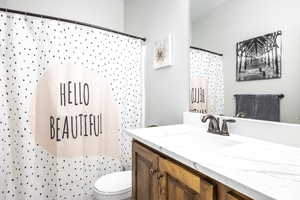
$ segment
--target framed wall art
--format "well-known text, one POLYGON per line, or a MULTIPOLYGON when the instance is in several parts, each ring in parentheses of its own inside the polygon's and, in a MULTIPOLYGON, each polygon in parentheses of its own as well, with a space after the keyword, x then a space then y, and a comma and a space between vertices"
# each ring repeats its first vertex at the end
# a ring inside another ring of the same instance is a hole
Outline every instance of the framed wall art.
POLYGON ((281 71, 282 39, 282 34, 281 30, 276 32, 270 33, 265 35, 254 38, 237 43, 236 48, 236 81, 242 81, 259 80, 268 79, 281 78, 281 71))
POLYGON ((162 39, 155 42, 154 43, 154 52, 153 65, 154 69, 158 69, 164 67, 172 66, 173 62, 172 61, 173 42, 173 38, 172 35, 168 35, 167 37, 162 39))

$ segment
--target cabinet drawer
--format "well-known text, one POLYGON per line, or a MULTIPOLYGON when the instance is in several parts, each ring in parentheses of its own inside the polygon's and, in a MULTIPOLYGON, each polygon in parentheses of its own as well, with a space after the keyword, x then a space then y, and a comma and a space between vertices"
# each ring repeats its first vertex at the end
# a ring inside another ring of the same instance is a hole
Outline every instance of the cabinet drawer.
POLYGON ((199 193, 200 193, 200 186, 201 180, 200 182, 200 177, 187 170, 180 166, 166 159, 160 157, 159 160, 159 167, 160 171, 167 173, 176 179, 190 188, 199 193))
MULTIPOLYGON (((194 192, 195 193, 191 192, 191 196, 195 195, 194 196, 193 199, 206 200, 214 200, 216 196, 216 194, 215 185, 202 178, 201 176, 195 174, 189 170, 181 166, 176 163, 163 158, 159 157, 159 167, 160 173, 164 174, 165 180, 161 182, 163 183, 161 187, 165 188, 167 184, 168 180, 176 179, 178 183, 178 187, 183 187, 179 185, 184 185, 194 191, 194 192)), ((175 192, 173 191, 169 191, 169 193, 171 192, 175 192)), ((167 198, 163 198, 161 199, 165 199, 167 198)))

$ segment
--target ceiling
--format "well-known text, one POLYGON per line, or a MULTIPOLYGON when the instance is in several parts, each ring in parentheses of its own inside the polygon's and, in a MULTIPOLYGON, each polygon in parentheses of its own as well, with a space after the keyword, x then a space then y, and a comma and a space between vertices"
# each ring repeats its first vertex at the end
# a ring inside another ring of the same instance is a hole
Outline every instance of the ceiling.
POLYGON ((198 20, 203 16, 204 16, 228 0, 191 0, 191 18, 192 22, 194 22, 198 20))

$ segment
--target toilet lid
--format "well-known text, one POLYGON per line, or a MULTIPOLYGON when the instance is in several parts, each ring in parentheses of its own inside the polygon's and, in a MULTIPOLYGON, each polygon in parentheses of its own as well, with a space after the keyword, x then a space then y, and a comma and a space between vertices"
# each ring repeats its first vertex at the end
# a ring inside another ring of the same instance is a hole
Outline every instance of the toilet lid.
POLYGON ((132 181, 132 171, 123 171, 121 172, 117 172, 105 175, 101 177, 96 181, 94 186, 97 191, 98 192, 102 194, 118 194, 125 193, 129 191, 131 191, 132 181))

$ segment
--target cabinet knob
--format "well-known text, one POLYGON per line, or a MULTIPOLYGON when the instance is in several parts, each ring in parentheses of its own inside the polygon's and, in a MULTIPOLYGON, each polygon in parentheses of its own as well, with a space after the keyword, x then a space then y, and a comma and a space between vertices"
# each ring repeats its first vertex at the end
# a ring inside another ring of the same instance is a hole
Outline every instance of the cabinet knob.
POLYGON ((163 178, 164 176, 165 175, 161 173, 156 177, 159 179, 163 178))
POLYGON ((156 170, 152 168, 149 169, 149 174, 152 175, 154 175, 156 172, 156 170))

